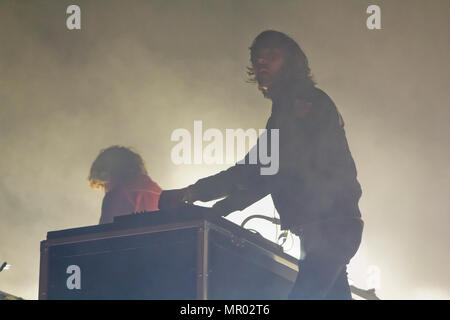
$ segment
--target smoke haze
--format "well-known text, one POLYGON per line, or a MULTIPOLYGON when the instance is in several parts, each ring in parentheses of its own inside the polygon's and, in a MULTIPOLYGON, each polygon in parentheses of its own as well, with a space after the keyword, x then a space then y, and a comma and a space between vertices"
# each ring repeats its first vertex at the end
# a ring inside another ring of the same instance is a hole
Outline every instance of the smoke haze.
POLYGON ((90 166, 101 149, 116 144, 134 147, 144 158, 150 176, 164 189, 183 187, 227 167, 216 165, 173 165, 170 159, 172 131, 178 128, 193 130, 193 120, 202 120, 204 128, 264 128, 270 113, 270 102, 251 84, 245 83, 251 42, 262 30, 273 29, 285 32, 298 42, 309 58, 311 70, 318 85, 334 100, 344 119, 347 136, 363 190, 360 207, 366 224, 361 247, 352 264, 350 276, 357 286, 366 287, 368 266, 377 266, 381 272, 380 297, 387 299, 450 299, 449 171, 450 105, 450 46, 449 1, 361 1, 270 1, 264 0, 196 1, 75 1, 81 7, 81 30, 67 30, 66 9, 73 1, 5 1, 0 2, 0 222, 0 263, 7 260, 12 266, 0 273, 0 290, 29 299, 38 298, 39 244, 48 231, 98 224, 103 193, 88 188, 87 177, 90 166), (372 3, 381 7, 382 30, 368 30, 366 9, 372 3))

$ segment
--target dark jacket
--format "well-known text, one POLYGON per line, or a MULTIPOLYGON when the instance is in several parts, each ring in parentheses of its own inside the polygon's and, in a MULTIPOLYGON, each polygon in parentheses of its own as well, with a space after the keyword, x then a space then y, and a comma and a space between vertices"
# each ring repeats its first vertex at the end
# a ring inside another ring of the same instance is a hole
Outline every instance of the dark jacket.
POLYGON ((309 223, 332 218, 361 217, 358 202, 361 195, 361 187, 357 180, 357 174, 354 162, 350 152, 345 134, 343 121, 333 101, 321 90, 315 87, 305 92, 293 90, 272 104, 272 112, 265 129, 279 129, 279 171, 274 175, 261 175, 261 164, 249 164, 249 154, 247 154, 245 164, 238 164, 213 176, 202 179, 189 187, 199 200, 207 201, 223 197, 228 197, 215 205, 230 212, 242 209, 270 193, 275 206, 280 216, 282 229, 294 229, 309 223))

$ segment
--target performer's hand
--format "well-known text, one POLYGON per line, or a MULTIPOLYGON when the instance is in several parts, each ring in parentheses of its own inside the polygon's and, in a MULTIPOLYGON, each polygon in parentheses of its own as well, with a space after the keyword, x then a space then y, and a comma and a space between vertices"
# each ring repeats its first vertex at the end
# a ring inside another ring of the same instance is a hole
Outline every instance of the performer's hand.
POLYGON ((187 204, 192 204, 193 202, 192 196, 188 188, 181 188, 183 189, 164 190, 161 194, 159 200, 158 206, 160 210, 169 210, 178 208, 183 206, 187 204))
POLYGON ((214 204, 211 209, 212 209, 212 214, 215 216, 220 217, 224 217, 237 210, 233 210, 227 205, 227 201, 223 200, 219 201, 214 204))

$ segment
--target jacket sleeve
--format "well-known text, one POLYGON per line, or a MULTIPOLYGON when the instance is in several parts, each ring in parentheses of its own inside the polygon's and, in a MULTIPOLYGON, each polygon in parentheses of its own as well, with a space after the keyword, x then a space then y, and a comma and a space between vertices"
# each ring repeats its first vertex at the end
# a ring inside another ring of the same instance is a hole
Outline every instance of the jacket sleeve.
POLYGON ((225 213, 221 215, 226 215, 233 212, 237 211, 241 211, 264 197, 268 194, 264 189, 260 188, 252 188, 254 189, 243 190, 232 193, 224 199, 215 203, 213 207, 223 213, 225 213))
POLYGON ((258 160, 255 164, 250 164, 251 154, 257 152, 260 142, 259 138, 257 143, 245 157, 244 159, 228 169, 217 174, 199 180, 194 184, 188 187, 196 200, 204 201, 208 201, 233 195, 235 199, 238 194, 241 194, 239 202, 241 203, 246 194, 247 203, 250 199, 250 204, 260 199, 269 193, 270 181, 269 176, 261 175, 261 170, 262 166, 258 160))

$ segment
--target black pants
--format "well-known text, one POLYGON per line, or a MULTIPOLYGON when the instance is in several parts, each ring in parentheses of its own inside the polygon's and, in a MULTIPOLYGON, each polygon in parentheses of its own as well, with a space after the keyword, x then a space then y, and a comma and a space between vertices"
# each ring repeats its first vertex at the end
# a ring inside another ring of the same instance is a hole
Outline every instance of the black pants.
POLYGON ((299 262, 299 272, 293 288, 288 299, 312 299, 316 300, 323 299, 343 300, 352 298, 347 277, 347 265, 352 257, 356 254, 360 244, 362 235, 363 225, 362 220, 352 219, 347 219, 343 220, 325 222, 307 227, 298 232, 301 240, 301 258, 299 262))

